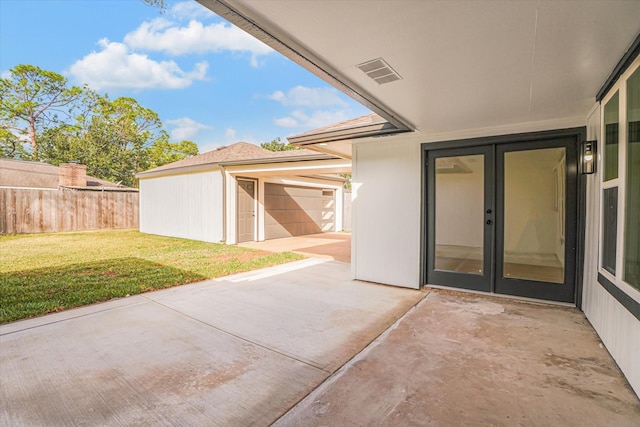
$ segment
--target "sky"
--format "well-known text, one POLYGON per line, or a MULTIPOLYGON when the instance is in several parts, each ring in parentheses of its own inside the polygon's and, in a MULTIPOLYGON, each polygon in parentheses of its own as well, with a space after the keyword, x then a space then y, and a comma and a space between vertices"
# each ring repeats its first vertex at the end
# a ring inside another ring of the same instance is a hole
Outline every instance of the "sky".
POLYGON ((0 76, 9 78, 9 70, 20 63, 32 65, 64 75, 72 85, 86 85, 111 99, 122 96, 133 97, 143 106, 157 112, 173 142, 190 140, 197 143, 201 153, 239 141, 257 144, 292 135, 366 114, 370 111, 304 69, 206 9, 194 0, 179 1, 169 0, 164 13, 140 0, 0 0, 0 76))

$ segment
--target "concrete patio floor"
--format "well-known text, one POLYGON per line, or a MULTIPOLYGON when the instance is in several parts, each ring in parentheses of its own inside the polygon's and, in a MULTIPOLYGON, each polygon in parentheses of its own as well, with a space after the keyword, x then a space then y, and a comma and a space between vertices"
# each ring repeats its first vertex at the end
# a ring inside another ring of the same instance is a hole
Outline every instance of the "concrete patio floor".
POLYGON ((436 290, 412 290, 351 281, 349 264, 314 258, 286 265, 150 293, 0 326, 0 426, 114 425, 283 425, 491 425, 640 426, 640 403, 580 311, 572 308, 436 290))
POLYGON ((416 426, 640 426, 640 403, 584 316, 578 309, 463 293, 433 290, 398 322, 278 421, 275 426, 349 426, 353 425, 416 426))

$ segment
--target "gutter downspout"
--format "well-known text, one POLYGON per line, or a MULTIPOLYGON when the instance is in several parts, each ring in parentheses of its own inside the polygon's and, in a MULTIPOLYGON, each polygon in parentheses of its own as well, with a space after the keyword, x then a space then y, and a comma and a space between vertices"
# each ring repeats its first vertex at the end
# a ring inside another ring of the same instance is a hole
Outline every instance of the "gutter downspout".
POLYGON ((220 169, 222 174, 222 227, 223 225, 221 243, 226 244, 227 238, 227 208, 226 210, 227 204, 227 200, 226 175, 226 171, 224 166, 220 165, 220 169))

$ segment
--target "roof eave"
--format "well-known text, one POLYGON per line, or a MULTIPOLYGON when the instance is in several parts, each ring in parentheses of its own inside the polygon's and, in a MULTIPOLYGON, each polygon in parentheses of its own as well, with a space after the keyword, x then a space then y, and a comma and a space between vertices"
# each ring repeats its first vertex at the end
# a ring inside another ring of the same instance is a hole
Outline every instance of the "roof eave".
POLYGON ((152 170, 138 173, 134 176, 139 179, 144 179, 164 176, 211 171, 215 170, 221 167, 230 166, 237 166, 263 164, 269 164, 308 161, 321 160, 331 160, 340 159, 340 157, 322 153, 299 156, 282 156, 270 158, 253 159, 245 160, 227 161, 188 166, 178 167, 160 170, 152 170))
POLYGON ((210 171, 214 170, 219 168, 219 163, 209 163, 205 164, 202 164, 186 166, 182 166, 171 168, 164 169, 160 170, 151 170, 137 173, 134 178, 142 179, 151 178, 161 176, 173 175, 191 173, 210 171))
POLYGON ((330 160, 339 159, 339 157, 322 153, 312 154, 301 156, 288 156, 276 157, 264 159, 243 160, 220 162, 219 165, 224 166, 240 166, 245 165, 268 164, 305 161, 322 160, 330 160))
POLYGON ((251 15, 251 11, 232 0, 197 0, 202 5, 264 43, 317 76, 371 110, 377 113, 400 131, 412 131, 416 129, 409 121, 402 117, 373 96, 351 81, 327 63, 296 42, 284 32, 278 29, 274 23, 269 22, 267 27, 265 22, 258 22, 258 18, 251 15))
POLYGON ((409 131, 405 129, 399 129, 389 122, 385 122, 352 128, 333 130, 324 132, 310 133, 289 137, 286 138, 292 145, 301 146, 338 141, 350 140, 368 137, 381 136, 409 131))

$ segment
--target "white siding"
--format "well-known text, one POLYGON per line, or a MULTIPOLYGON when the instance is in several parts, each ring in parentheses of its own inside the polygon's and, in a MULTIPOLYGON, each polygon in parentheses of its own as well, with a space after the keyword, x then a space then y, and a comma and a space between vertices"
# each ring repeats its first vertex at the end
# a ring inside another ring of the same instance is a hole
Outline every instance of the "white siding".
POLYGON ((355 279, 414 288, 419 288, 420 252, 420 220, 421 186, 420 145, 412 141, 379 142, 353 145, 353 178, 352 182, 353 214, 352 266, 355 279))
MULTIPOLYGON (((612 356, 638 395, 640 395, 640 321, 631 314, 597 282, 598 266, 599 232, 599 219, 601 206, 599 185, 600 175, 596 173, 587 177, 585 254, 582 309, 612 356)), ((592 140, 599 139, 600 131, 600 107, 596 107, 589 118, 587 129, 587 139, 592 140)), ((602 140, 598 148, 602 150, 602 140)))
POLYGON ((140 231, 146 233, 219 243, 223 238, 222 225, 222 178, 219 170, 205 172, 144 179, 140 179, 140 231))

